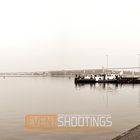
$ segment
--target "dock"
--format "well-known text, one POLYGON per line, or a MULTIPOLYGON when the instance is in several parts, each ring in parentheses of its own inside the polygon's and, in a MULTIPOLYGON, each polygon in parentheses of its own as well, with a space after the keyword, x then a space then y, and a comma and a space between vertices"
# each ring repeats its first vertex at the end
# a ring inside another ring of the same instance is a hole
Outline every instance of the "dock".
POLYGON ((140 125, 137 126, 127 131, 112 139, 113 140, 140 140, 140 125))

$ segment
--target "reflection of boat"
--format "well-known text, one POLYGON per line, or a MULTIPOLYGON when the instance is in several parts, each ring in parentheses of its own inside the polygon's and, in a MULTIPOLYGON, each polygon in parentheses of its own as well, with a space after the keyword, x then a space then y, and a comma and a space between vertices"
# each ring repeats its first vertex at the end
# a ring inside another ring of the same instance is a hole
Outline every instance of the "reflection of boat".
POLYGON ((77 76, 77 74, 75 78, 75 83, 118 83, 122 84, 125 83, 129 83, 133 84, 140 83, 140 78, 138 77, 124 77, 120 75, 112 74, 107 75, 109 74, 103 74, 101 75, 94 75, 86 76, 88 75, 84 76, 79 76, 81 75, 77 76))

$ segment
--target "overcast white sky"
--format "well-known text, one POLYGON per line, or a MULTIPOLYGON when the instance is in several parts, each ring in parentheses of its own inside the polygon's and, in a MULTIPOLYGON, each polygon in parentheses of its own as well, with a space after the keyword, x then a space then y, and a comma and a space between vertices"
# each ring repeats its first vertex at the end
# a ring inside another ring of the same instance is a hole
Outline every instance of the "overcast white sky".
POLYGON ((140 0, 0 0, 0 71, 22 71, 51 70, 93 68, 99 68, 106 65, 106 54, 109 54, 109 67, 136 66, 138 66, 138 55, 140 52, 140 0))

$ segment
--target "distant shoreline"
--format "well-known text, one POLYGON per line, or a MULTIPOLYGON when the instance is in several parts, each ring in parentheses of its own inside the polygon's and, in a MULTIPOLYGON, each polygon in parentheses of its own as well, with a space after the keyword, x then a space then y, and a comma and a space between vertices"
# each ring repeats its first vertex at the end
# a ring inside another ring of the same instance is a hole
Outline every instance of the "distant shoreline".
POLYGON ((74 77, 76 74, 81 75, 89 75, 93 74, 93 75, 113 73, 118 74, 123 71, 124 76, 125 75, 137 76, 139 75, 140 77, 140 71, 136 71, 135 69, 113 69, 109 68, 107 69, 101 68, 103 69, 91 69, 75 70, 62 70, 48 71, 44 71, 28 72, 0 72, 0 77, 36 77, 53 76, 74 77))

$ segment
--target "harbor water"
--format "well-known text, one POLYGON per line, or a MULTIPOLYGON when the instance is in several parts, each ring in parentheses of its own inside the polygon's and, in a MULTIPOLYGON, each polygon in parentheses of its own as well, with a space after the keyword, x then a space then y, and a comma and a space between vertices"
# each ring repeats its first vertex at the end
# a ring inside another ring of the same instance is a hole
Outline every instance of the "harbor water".
POLYGON ((80 84, 74 85, 74 78, 62 77, 5 77, 5 79, 1 77, 0 80, 0 140, 8 140, 6 139, 14 140, 94 140, 109 140, 115 137, 121 133, 127 130, 132 128, 140 123, 140 84, 121 84, 105 84, 101 83, 91 84, 80 84), (53 114, 65 114, 110 114, 112 117, 112 128, 108 130, 79 130, 75 131, 71 130, 67 131, 61 130, 62 131, 52 130, 32 130, 24 128, 24 116, 28 114, 53 114))

